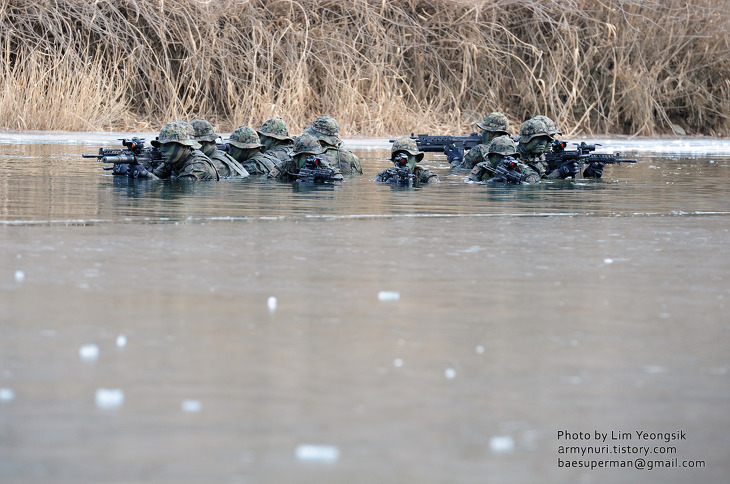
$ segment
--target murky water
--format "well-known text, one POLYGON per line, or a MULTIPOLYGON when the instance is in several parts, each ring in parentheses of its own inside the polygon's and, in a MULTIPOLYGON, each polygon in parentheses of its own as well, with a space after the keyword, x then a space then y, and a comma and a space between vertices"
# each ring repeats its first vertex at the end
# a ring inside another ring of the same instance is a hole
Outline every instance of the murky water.
POLYGON ((0 482, 264 482, 348 483, 723 482, 730 471, 730 326, 726 313, 730 290, 730 141, 598 140, 640 162, 606 169, 603 180, 544 184, 536 187, 500 188, 464 183, 464 173, 450 173, 441 157, 428 154, 425 163, 440 174, 443 184, 419 189, 395 189, 371 181, 386 165, 388 140, 349 140, 363 160, 365 174, 336 187, 308 189, 261 179, 199 183, 132 182, 104 174, 101 164, 78 156, 115 143, 115 135, 4 135, 0 144, 0 482), (682 441, 618 441, 611 444, 676 446, 676 454, 646 459, 705 460, 704 469, 559 469, 557 460, 633 460, 640 455, 558 455, 559 444, 601 447, 596 441, 559 440, 557 432, 670 432, 685 430, 682 441))

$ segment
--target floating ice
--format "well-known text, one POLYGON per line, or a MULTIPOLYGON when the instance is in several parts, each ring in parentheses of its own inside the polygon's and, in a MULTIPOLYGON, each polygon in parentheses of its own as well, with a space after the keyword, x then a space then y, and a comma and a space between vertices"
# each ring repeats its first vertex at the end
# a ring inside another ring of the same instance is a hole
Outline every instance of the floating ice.
POLYGON ((120 389, 109 389, 101 388, 96 391, 95 398, 96 405, 100 408, 111 409, 120 407, 124 401, 124 392, 120 389))
POLYGON ((298 460, 303 461, 327 463, 336 462, 340 456, 340 451, 337 447, 324 445, 300 444, 302 445, 297 446, 295 453, 298 460))
POLYGON ((490 438, 489 446, 492 451, 498 453, 506 453, 510 452, 514 450, 514 440, 509 436, 495 436, 490 438))
POLYGON ((381 301, 394 301, 399 300, 400 296, 399 292, 395 291, 380 291, 378 294, 378 300, 381 301))
POLYGON ((87 344, 82 346, 79 350, 79 356, 84 360, 88 361, 92 361, 97 359, 99 355, 99 349, 97 345, 93 344, 87 344))
POLYGON ((202 409, 202 405, 200 401, 196 400, 184 400, 181 407, 183 412, 192 413, 199 413, 202 409))
POLYGON ((485 352, 485 348, 483 346, 479 345, 476 348, 476 352, 479 354, 483 354, 485 352))
POLYGON ((14 274, 15 281, 19 283, 24 281, 25 277, 25 273, 21 270, 17 270, 14 274))
POLYGON ((268 298, 267 303, 268 309, 273 312, 274 311, 276 310, 277 304, 277 298, 272 296, 268 298))
POLYGON ((603 262, 605 263, 603 264, 611 264, 615 261, 613 259, 609 258, 605 258, 603 262))
POLYGON ((398 358, 394 360, 394 366, 397 367, 402 367, 403 365, 403 360, 399 358, 398 358))
POLYGON ((117 347, 121 348, 126 346, 127 342, 127 337, 123 334, 119 334, 116 339, 116 343, 117 347))
POLYGON ((8 388, 0 388, 0 402, 7 402, 12 401, 15 397, 14 391, 12 389, 8 388))
POLYGON ((445 371, 445 376, 447 379, 451 379, 455 378, 456 374, 456 371, 452 368, 447 368, 445 371))

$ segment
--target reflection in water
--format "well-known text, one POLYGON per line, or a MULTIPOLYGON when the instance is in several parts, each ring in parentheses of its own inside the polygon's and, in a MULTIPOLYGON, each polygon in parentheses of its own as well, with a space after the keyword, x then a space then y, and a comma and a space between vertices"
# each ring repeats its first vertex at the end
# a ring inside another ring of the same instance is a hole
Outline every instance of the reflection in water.
POLYGON ((648 473, 557 469, 557 431, 687 431, 687 442, 677 446, 679 459, 706 459, 706 470, 654 469, 651 482, 720 482, 730 472, 724 440, 730 429, 726 413, 730 402, 727 311, 730 264, 730 161, 720 156, 667 158, 640 150, 639 164, 606 168, 604 180, 547 183, 526 187, 498 187, 465 183, 467 173, 451 172, 439 157, 424 161, 443 179, 440 185, 401 190, 372 180, 388 163, 386 150, 358 150, 366 172, 337 186, 305 187, 259 178, 213 182, 130 181, 104 174, 100 164, 79 158, 93 146, 0 145, 0 221, 2 234, 0 328, 0 482, 483 482, 488 477, 499 482, 646 482, 648 473), (96 358, 83 357, 93 346, 96 358))

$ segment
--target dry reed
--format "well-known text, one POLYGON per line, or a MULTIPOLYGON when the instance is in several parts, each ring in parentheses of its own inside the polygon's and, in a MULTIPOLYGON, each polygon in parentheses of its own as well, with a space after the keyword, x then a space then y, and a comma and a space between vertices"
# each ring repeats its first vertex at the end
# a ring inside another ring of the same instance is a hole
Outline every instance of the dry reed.
POLYGON ((673 123, 692 134, 725 135, 730 134, 730 7, 717 0, 637 0, 401 0, 386 2, 379 0, 207 0, 0 0, 0 127, 8 129, 65 129, 70 130, 157 129, 167 121, 205 116, 226 132, 241 124, 255 126, 272 115, 282 116, 296 133, 318 115, 327 114, 337 117, 345 135, 383 136, 414 131, 466 132, 488 111, 502 110, 516 123, 541 112, 554 118, 566 133, 618 133, 644 135, 670 132, 673 123))

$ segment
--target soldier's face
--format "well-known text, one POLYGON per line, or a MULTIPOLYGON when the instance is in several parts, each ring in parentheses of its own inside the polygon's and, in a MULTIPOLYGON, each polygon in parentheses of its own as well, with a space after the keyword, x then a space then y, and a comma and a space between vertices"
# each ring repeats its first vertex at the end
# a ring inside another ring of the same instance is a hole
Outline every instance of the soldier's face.
POLYGON ((160 146, 160 150, 165 163, 170 165, 174 164, 182 159, 183 155, 187 152, 188 147, 174 142, 169 143, 165 143, 160 146))
POLYGON ((233 158, 240 162, 244 160, 244 150, 240 148, 233 145, 229 145, 229 152, 233 158))
POLYGON ((545 151, 550 145, 550 138, 546 136, 536 136, 529 141, 526 146, 527 149, 530 153, 539 154, 545 151))
POLYGON ((199 141, 199 142, 202 146, 201 150, 204 154, 209 155, 213 153, 216 149, 216 143, 213 141, 199 141))
POLYGON ((488 156, 491 165, 496 167, 502 160, 504 156, 498 153, 489 153, 488 156))

